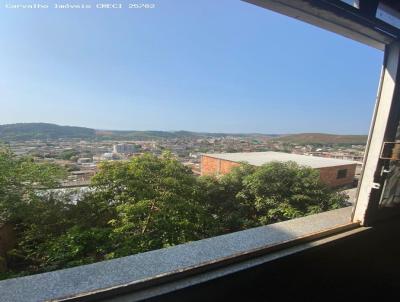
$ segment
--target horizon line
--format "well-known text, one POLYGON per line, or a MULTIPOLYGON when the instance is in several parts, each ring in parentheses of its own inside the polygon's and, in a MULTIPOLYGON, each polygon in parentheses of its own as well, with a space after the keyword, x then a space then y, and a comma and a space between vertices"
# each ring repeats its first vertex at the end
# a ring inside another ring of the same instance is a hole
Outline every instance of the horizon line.
POLYGON ((157 129, 149 130, 150 129, 144 130, 139 130, 131 129, 127 130, 117 129, 103 129, 77 125, 66 125, 48 122, 17 122, 15 123, 0 124, 0 126, 4 126, 26 124, 42 124, 53 125, 61 127, 73 127, 84 128, 97 131, 112 131, 127 132, 131 131, 144 132, 170 132, 168 133, 185 132, 211 134, 220 134, 243 135, 285 135, 308 134, 312 134, 335 135, 344 135, 348 136, 352 135, 357 136, 368 136, 368 133, 360 134, 348 134, 325 132, 280 132, 282 133, 276 132, 277 133, 271 132, 268 133, 264 132, 231 132, 217 131, 213 132, 207 131, 198 131, 179 129, 181 130, 155 130, 157 129))

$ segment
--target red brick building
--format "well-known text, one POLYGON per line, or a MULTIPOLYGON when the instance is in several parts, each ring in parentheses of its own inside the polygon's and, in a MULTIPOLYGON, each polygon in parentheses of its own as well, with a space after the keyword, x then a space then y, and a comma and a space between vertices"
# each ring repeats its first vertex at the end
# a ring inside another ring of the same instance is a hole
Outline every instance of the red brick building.
POLYGON ((356 168, 359 163, 358 162, 343 160, 294 154, 275 152, 251 152, 249 153, 233 153, 211 154, 203 154, 201 160, 201 175, 217 175, 229 173, 234 166, 239 166, 242 161, 255 166, 260 166, 267 163, 275 161, 279 161, 283 162, 288 161, 292 161, 302 166, 307 166, 319 170, 321 181, 331 187, 338 187, 352 184, 354 180, 356 168))

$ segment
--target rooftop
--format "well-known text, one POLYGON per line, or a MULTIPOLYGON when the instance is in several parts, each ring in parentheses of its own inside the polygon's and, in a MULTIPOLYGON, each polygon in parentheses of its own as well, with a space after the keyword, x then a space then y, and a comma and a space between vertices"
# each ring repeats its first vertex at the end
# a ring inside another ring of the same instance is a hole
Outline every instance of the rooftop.
POLYGON ((260 166, 267 163, 275 161, 285 162, 288 161, 293 161, 300 165, 304 166, 308 166, 314 168, 320 168, 338 166, 355 164, 359 164, 359 162, 353 161, 336 159, 321 157, 302 155, 279 152, 274 152, 271 151, 267 152, 259 152, 237 153, 206 154, 202 155, 235 162, 246 162, 249 164, 256 166, 260 166))

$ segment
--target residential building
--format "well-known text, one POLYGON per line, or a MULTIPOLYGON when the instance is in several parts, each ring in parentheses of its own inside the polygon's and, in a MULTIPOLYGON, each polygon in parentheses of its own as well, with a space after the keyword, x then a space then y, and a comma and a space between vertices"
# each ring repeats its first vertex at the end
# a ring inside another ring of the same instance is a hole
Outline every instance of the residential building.
POLYGON ((113 147, 113 153, 130 154, 137 152, 137 149, 135 145, 131 144, 114 144, 113 147))
POLYGON ((213 154, 203 154, 201 161, 201 175, 220 174, 226 174, 230 172, 233 167, 239 166, 241 162, 244 162, 256 166, 260 166, 274 161, 285 162, 292 161, 302 166, 306 166, 319 170, 321 181, 331 187, 336 187, 350 185, 354 182, 355 173, 358 162, 352 161, 303 155, 285 153, 281 152, 270 152, 229 153, 213 154))

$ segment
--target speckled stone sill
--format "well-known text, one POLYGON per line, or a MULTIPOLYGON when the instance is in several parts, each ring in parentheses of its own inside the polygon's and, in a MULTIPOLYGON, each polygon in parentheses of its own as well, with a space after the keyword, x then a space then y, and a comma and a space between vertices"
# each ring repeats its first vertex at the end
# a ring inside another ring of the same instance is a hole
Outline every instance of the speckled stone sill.
POLYGON ((247 254, 251 251, 262 251, 271 247, 283 246, 300 238, 306 238, 311 234, 316 234, 350 225, 351 207, 345 208, 283 222, 219 236, 162 249, 97 263, 46 273, 1 281, 0 286, 1 301, 5 302, 56 301, 80 297, 132 287, 142 288, 151 284, 156 284, 158 279, 168 278, 172 280, 174 276, 201 268, 203 272, 207 270, 207 266, 214 266, 227 261, 247 254))

